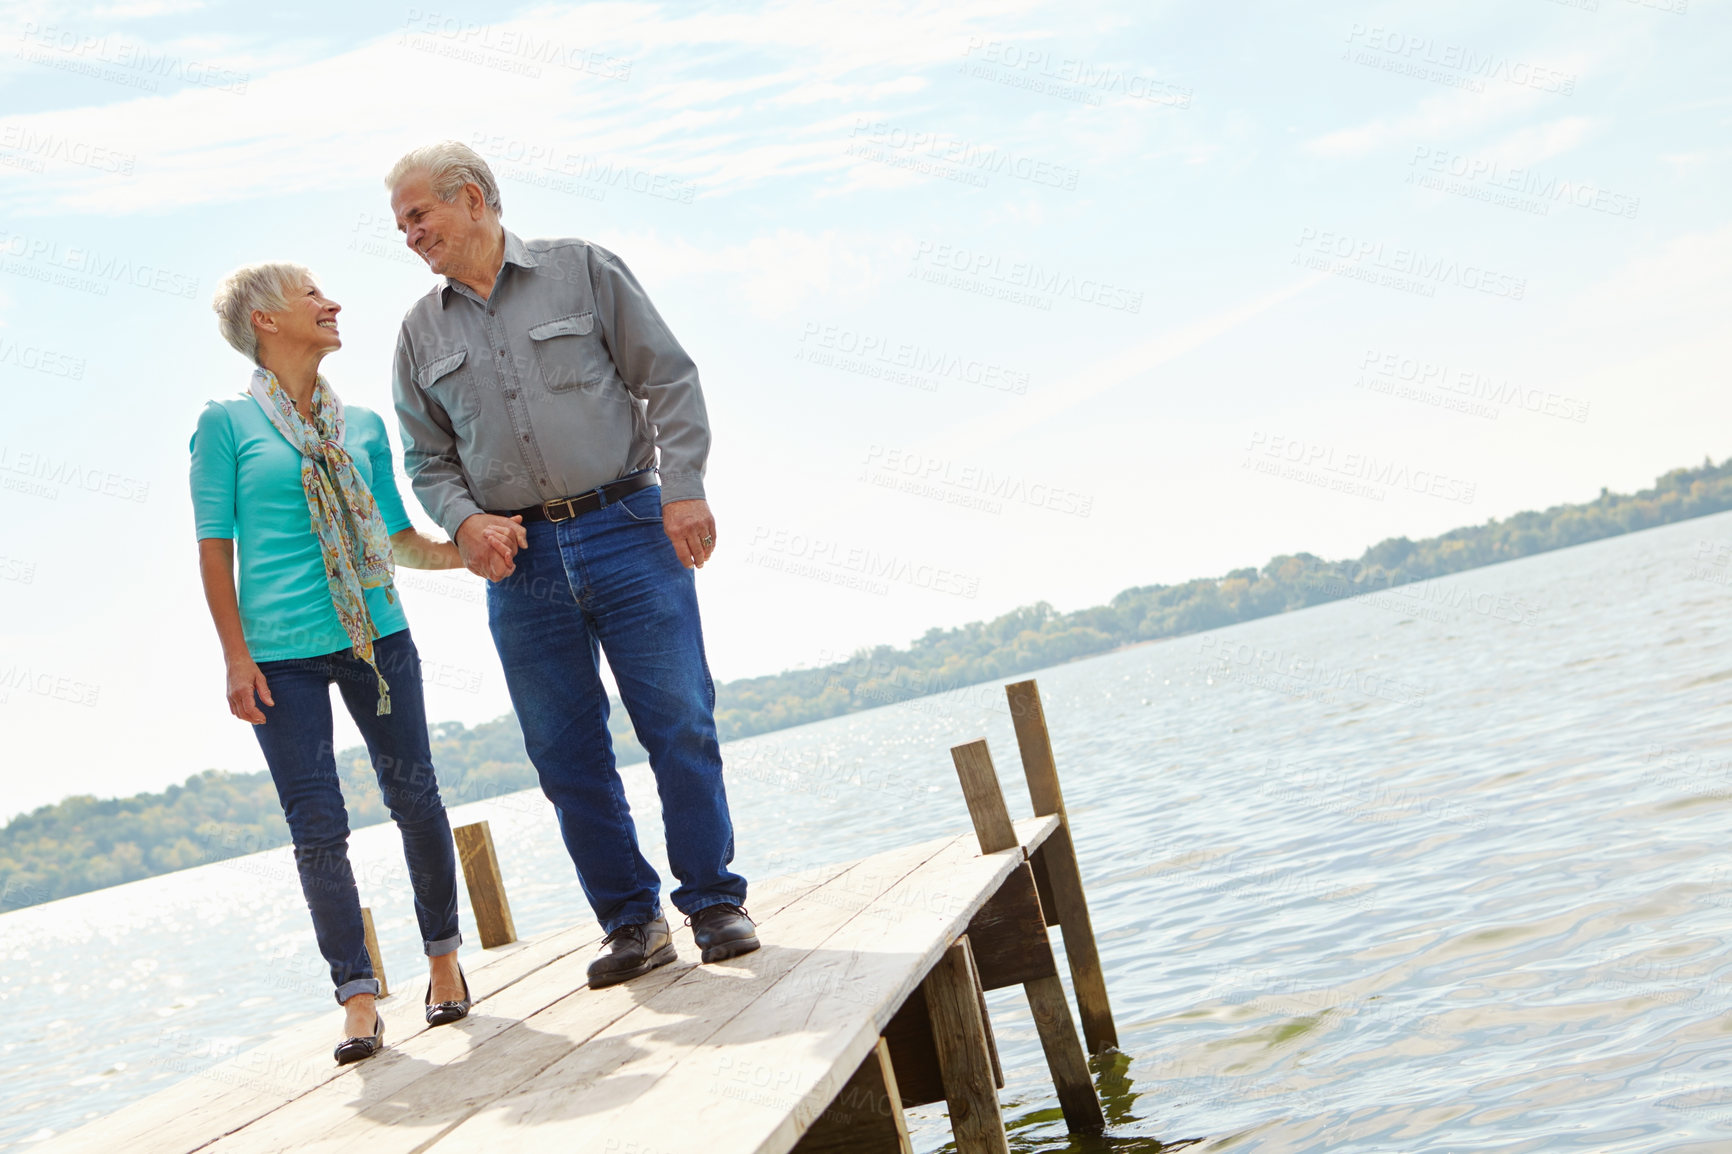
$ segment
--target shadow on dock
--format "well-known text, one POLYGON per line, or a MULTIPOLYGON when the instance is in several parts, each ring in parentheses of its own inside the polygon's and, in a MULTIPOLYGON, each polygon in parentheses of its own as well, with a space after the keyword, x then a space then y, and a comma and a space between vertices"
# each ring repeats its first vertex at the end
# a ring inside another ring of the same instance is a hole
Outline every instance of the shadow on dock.
POLYGON ((1196 1143, 1106 1134, 1107 1126, 1135 1126, 1131 1084, 1116 1033, 1038 690, 1029 680, 1005 687, 1035 816, 1013 822, 985 740, 950 751, 974 831, 753 885, 752 905, 763 948, 728 961, 698 966, 689 928, 674 930, 680 959, 624 984, 589 990, 586 960, 601 938, 595 927, 579 927, 519 942, 485 822, 453 831, 484 952, 467 970, 475 1009, 462 1021, 429 1030, 413 997, 380 998, 387 1046, 369 1060, 337 1069, 310 1060, 327 1045, 323 1021, 284 1031, 257 1048, 38 1147, 38 1152, 191 1151, 207 1154, 368 1150, 368 1154, 573 1151, 634 1154, 911 1154, 905 1110, 942 1101, 960 1154, 1059 1149, 1051 1130, 1060 1123, 1076 1152, 1174 1150, 1196 1143), (1005 1082, 984 994, 1014 986, 1025 993, 1059 1105, 1005 1119, 998 1096, 1005 1082), (1071 990, 1062 982, 1050 927, 1062 933, 1071 990))

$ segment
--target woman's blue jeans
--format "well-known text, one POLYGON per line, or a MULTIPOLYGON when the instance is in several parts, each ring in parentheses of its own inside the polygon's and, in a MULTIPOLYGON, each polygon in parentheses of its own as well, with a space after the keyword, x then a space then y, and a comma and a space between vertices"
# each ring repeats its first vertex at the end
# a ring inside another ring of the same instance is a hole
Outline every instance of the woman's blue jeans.
POLYGON ((420 929, 428 957, 449 953, 460 946, 453 838, 432 768, 418 653, 407 628, 375 641, 374 661, 390 687, 391 713, 377 716, 377 680, 372 669, 348 650, 321 656, 259 663, 275 705, 259 704, 267 721, 254 727, 290 828, 298 873, 322 956, 328 961, 338 1003, 357 993, 377 993, 379 986, 366 949, 359 896, 347 853, 349 827, 334 758, 333 719, 329 686, 334 682, 364 739, 387 807, 401 834, 420 929))
POLYGON ((608 731, 609 699, 598 668, 603 650, 655 778, 661 802, 669 865, 680 884, 669 897, 687 916, 716 903, 745 904, 746 880, 728 869, 735 848, 714 716, 714 692, 704 652, 693 573, 682 565, 662 528, 660 486, 649 486, 571 520, 527 523, 528 547, 516 553, 514 574, 487 586, 490 625, 529 754, 593 911, 605 932, 660 917, 659 877, 641 853, 608 731))

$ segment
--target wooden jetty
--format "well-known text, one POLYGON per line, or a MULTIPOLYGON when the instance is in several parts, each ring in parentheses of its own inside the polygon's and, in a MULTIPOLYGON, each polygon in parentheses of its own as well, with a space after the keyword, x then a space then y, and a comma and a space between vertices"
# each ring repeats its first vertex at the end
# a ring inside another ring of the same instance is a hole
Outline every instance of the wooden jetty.
POLYGON ((761 1154, 910 1151, 904 1108, 944 1100, 961 1154, 1009 1150, 997 1094, 1003 1079, 982 992, 1017 985, 1025 989, 1067 1124, 1073 1132, 1100 1132, 1102 1111, 1054 958, 1048 926, 1062 930, 1088 1052, 1113 1048, 1116 1038, 1037 687, 1029 680, 1006 687, 1036 816, 1012 821, 983 740, 952 750, 975 831, 755 885, 749 902, 764 946, 728 962, 700 966, 688 929, 675 932, 681 960, 617 987, 588 990, 585 969, 601 935, 589 926, 517 942, 485 824, 458 830, 459 852, 486 949, 466 959, 473 1011, 460 1023, 428 1029, 411 994, 380 1000, 388 1045, 378 1056, 345 1068, 331 1064, 332 1019, 306 1023, 107 1116, 37 1146, 39 1152, 194 1151, 222 1154, 275 1151, 466 1152, 641 1154, 761 1154))

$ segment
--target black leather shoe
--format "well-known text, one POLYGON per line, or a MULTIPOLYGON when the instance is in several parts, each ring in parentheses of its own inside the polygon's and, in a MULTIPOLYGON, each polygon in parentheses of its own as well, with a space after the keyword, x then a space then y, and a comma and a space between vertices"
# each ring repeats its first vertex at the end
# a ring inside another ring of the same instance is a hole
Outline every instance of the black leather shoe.
POLYGON ((593 990, 632 979, 675 960, 677 956, 665 918, 659 917, 647 923, 623 926, 609 934, 604 940, 598 954, 588 967, 588 984, 593 990))
POLYGON ((700 949, 702 962, 709 963, 741 955, 759 949, 760 943, 755 932, 755 926, 742 906, 724 903, 705 907, 687 919, 693 930, 694 941, 700 949))
POLYGON ((443 1002, 435 1004, 430 1001, 431 985, 430 981, 424 1000, 424 1012, 427 1023, 431 1026, 447 1024, 464 1018, 470 1010, 472 1003, 465 976, 459 964, 459 974, 463 984, 463 996, 461 1000, 443 1002))
POLYGON ((334 1056, 338 1065, 346 1065, 372 1056, 382 1048, 382 1040, 384 1031, 382 1017, 376 1014, 375 1029, 371 1036, 359 1036, 346 1038, 337 1045, 334 1051, 334 1056))

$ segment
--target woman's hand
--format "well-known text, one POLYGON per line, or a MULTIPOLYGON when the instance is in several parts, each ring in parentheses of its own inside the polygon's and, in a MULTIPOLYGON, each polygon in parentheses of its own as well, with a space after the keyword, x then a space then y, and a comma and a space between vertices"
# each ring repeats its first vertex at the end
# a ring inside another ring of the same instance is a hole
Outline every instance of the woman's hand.
POLYGON ((248 658, 229 661, 227 676, 227 700, 232 714, 238 718, 256 725, 263 724, 267 720, 257 704, 261 698, 265 705, 274 707, 274 701, 270 693, 266 678, 255 662, 248 658))
POLYGON ((461 553, 453 542, 436 540, 416 528, 410 527, 390 536, 394 562, 401 567, 425 570, 437 570, 463 568, 464 564, 461 553))
POLYGON ((226 660, 227 699, 232 715, 256 725, 265 723, 266 719, 256 703, 262 697, 266 705, 274 706, 265 677, 250 656, 240 618, 234 576, 234 542, 227 538, 203 538, 198 543, 201 580, 226 660))
POLYGON ((484 531, 485 539, 495 553, 514 565, 514 556, 521 548, 526 547, 527 538, 519 516, 515 516, 510 520, 516 524, 498 524, 488 525, 484 531))

